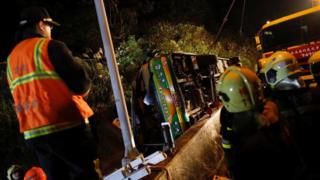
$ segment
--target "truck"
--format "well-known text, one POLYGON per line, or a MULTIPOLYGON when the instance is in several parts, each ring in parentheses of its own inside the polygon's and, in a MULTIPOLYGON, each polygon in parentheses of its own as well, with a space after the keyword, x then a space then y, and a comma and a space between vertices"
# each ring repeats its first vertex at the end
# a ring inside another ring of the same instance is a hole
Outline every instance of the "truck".
POLYGON ((277 51, 287 51, 292 54, 296 57, 305 80, 309 80, 312 79, 309 68, 308 60, 311 55, 320 50, 320 26, 319 22, 320 14, 320 6, 316 6, 304 10, 287 15, 271 21, 267 21, 261 28, 256 35, 255 38, 257 50, 261 52, 262 56, 257 62, 258 66, 258 70, 260 70, 264 60, 270 56, 277 51))

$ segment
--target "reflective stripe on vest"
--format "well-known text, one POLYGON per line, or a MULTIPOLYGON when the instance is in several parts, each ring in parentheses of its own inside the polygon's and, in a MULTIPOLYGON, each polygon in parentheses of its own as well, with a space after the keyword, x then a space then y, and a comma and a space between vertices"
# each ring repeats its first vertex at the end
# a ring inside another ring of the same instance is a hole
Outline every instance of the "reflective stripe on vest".
POLYGON ((34 61, 36 69, 36 72, 41 71, 42 71, 42 59, 41 57, 42 47, 45 41, 45 39, 40 39, 36 44, 35 48, 34 49, 34 61))
MULTIPOLYGON (((12 74, 11 70, 10 65, 11 64, 7 63, 7 67, 6 72, 7 70, 7 79, 9 84, 11 84, 12 80, 12 74)), ((7 61, 8 62, 9 62, 10 56, 8 56, 7 61)))
POLYGON ((40 72, 36 72, 25 75, 18 78, 17 78, 10 83, 10 89, 12 93, 13 91, 17 86, 22 85, 26 83, 31 82, 35 80, 42 79, 60 79, 59 75, 56 72, 52 71, 44 71, 40 72))
POLYGON ((52 71, 43 71, 42 66, 42 62, 41 53, 42 47, 45 41, 44 37, 43 39, 42 37, 36 44, 34 51, 34 61, 36 69, 35 72, 30 73, 17 78, 14 80, 12 80, 12 74, 10 68, 10 58, 9 56, 7 61, 8 63, 7 71, 10 87, 11 92, 13 92, 16 87, 35 80, 42 79, 60 79, 59 75, 56 72, 52 71))
POLYGON ((225 139, 222 139, 222 147, 225 149, 231 149, 232 147, 231 142, 225 139))
POLYGON ((63 123, 55 124, 42 127, 30 130, 24 132, 24 138, 26 139, 30 139, 41 136, 50 134, 55 132, 59 132, 59 131, 72 128, 80 125, 84 123, 82 122, 76 122, 78 123, 72 122, 65 122, 63 123))

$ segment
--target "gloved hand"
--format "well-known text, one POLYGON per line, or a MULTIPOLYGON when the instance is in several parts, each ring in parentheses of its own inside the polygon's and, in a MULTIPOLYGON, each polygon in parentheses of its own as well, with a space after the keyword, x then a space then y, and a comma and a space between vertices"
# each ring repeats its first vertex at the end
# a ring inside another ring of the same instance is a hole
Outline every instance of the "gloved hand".
POLYGON ((279 121, 279 112, 278 107, 276 103, 270 100, 269 100, 265 102, 264 108, 262 114, 262 115, 264 118, 266 125, 268 126, 279 121))

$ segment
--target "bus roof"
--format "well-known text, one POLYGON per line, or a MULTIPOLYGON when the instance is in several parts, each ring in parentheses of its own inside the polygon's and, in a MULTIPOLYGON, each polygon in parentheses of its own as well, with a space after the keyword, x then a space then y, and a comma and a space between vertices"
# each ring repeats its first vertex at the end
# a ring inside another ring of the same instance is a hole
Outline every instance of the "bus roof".
POLYGON ((269 22, 263 25, 261 30, 265 29, 266 28, 283 22, 299 17, 309 14, 319 11, 320 11, 320 5, 318 6, 316 6, 305 10, 299 11, 295 13, 279 18, 269 22))

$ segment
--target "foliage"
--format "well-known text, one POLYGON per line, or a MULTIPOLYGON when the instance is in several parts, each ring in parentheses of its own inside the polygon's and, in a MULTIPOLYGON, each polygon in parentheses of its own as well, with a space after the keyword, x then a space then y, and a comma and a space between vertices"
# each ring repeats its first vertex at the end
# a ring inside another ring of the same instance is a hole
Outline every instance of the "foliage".
POLYGON ((231 35, 235 33, 230 32, 226 33, 215 43, 216 37, 209 32, 202 26, 198 26, 191 24, 181 23, 175 24, 167 22, 160 22, 151 28, 149 33, 139 39, 139 43, 142 48, 151 49, 156 49, 172 51, 179 51, 190 52, 200 54, 213 54, 222 57, 230 58, 235 56, 239 56, 243 65, 247 66, 250 68, 254 68, 255 62, 258 57, 258 55, 255 49, 253 41, 249 38, 231 35))
POLYGON ((128 40, 127 41, 123 41, 117 49, 116 53, 117 55, 117 60, 121 72, 125 72, 126 70, 126 68, 132 68, 132 66, 139 67, 145 59, 145 55, 144 55, 142 50, 135 38, 135 36, 129 36, 128 40))
POLYGON ((131 95, 130 90, 131 92, 131 84, 133 81, 138 70, 146 58, 146 55, 139 44, 139 43, 135 38, 135 36, 129 36, 128 40, 126 41, 121 42, 119 46, 116 50, 116 53, 119 70, 121 75, 124 88, 126 89, 125 94, 128 94, 127 98, 131 95))
POLYGON ((104 58, 103 57, 102 50, 97 51, 99 52, 89 54, 88 51, 91 52, 93 51, 91 49, 87 49, 87 52, 82 54, 82 58, 77 57, 76 60, 87 72, 90 78, 92 83, 90 92, 87 98, 87 101, 94 110, 98 109, 102 106, 107 107, 105 106, 110 107, 114 106, 114 102, 112 90, 110 77, 108 72, 106 62, 104 58))

